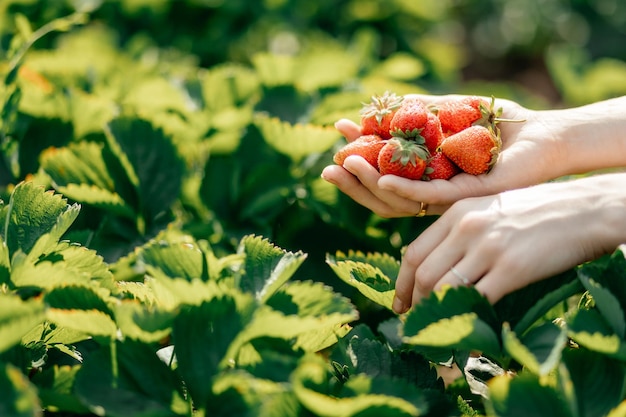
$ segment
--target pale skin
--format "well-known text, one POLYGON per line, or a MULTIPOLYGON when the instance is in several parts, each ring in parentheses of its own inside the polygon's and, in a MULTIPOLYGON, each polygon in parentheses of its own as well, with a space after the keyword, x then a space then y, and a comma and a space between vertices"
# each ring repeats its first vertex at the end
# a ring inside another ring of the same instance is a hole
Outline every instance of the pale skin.
MULTIPOLYGON (((463 285, 449 268, 453 267, 492 302, 515 290, 613 250, 626 240, 626 174, 603 174, 583 179, 542 184, 563 176, 626 166, 626 96, 576 108, 557 110, 530 110, 508 100, 496 100, 496 107, 503 107, 503 118, 525 120, 517 123, 501 123, 503 148, 497 163, 490 173, 477 176, 459 174, 450 180, 414 181, 390 175, 381 176, 364 159, 355 156, 347 158, 343 166, 329 166, 324 169, 322 176, 356 201, 383 217, 415 216, 422 202, 428 204, 428 213, 442 215, 407 247, 396 284, 395 312, 403 313, 431 291, 445 285, 463 285)), ((349 120, 341 120, 335 125, 349 141, 360 135, 360 126, 349 120)), ((435 103, 453 96, 420 96, 426 103, 435 103)))

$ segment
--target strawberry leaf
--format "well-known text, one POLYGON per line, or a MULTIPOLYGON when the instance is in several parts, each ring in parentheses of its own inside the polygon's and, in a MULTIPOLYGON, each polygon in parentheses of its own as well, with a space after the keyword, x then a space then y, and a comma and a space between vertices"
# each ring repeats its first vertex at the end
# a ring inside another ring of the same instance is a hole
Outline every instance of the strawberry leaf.
POLYGON ((568 331, 568 336, 576 343, 590 350, 601 353, 620 360, 626 360, 626 345, 623 339, 616 335, 611 327, 606 320, 597 309, 580 309, 571 317, 567 319, 568 331))
POLYGON ((254 124, 258 128, 267 144, 280 153, 289 157, 293 161, 298 163, 311 154, 327 152, 342 136, 333 128, 329 127, 325 127, 309 124, 292 124, 273 118, 261 115, 257 115, 254 119, 254 124))
POLYGON ((241 338, 240 334, 248 325, 252 319, 253 303, 242 303, 231 296, 224 295, 195 306, 184 306, 174 321, 172 337, 178 362, 178 369, 183 378, 196 407, 204 408, 211 395, 212 388, 211 383, 212 378, 231 361, 234 361, 237 350, 231 347, 237 338, 241 338), (204 349, 197 349, 201 345, 204 349))
MULTIPOLYGON (((179 196, 181 190, 183 171, 183 163, 169 136, 160 129, 153 126, 150 122, 134 117, 127 116, 112 120, 107 126, 105 130, 108 145, 123 166, 126 176, 134 188, 133 194, 135 211, 145 220, 148 229, 156 222, 159 216, 169 209, 171 205, 179 196)), ((146 232, 140 227, 139 232, 146 232)))
POLYGON ((2 396, 0 396, 0 408, 6 416, 36 416, 41 414, 41 405, 37 389, 19 369, 9 364, 5 365, 0 362, 0 392, 2 392, 2 396))
POLYGON ((560 377, 565 381, 560 383, 564 386, 573 387, 577 410, 580 416, 606 416, 611 409, 618 406, 622 401, 626 378, 626 368, 623 362, 593 351, 582 349, 569 349, 563 352, 563 363, 567 369, 567 373, 560 373, 560 377))
POLYGON ((243 238, 240 242, 238 253, 245 257, 243 269, 237 278, 237 285, 243 291, 253 294, 257 300, 265 303, 284 283, 288 281, 308 256, 301 251, 293 253, 282 249, 272 244, 268 240, 258 236, 249 235, 243 238))
POLYGON ((79 399, 92 410, 96 409, 107 415, 116 416, 152 416, 169 417, 189 414, 189 405, 180 390, 181 382, 177 374, 158 358, 151 345, 139 343, 131 340, 126 340, 122 342, 116 342, 113 349, 107 345, 90 354, 76 375, 74 390, 79 399))
POLYGON ((530 373, 525 373, 513 378, 507 375, 497 376, 489 381, 489 398, 486 403, 488 415, 512 415, 546 417, 572 417, 570 410, 563 400, 561 395, 553 386, 541 383, 536 376, 530 373), (532 401, 527 400, 532 397, 532 401))
POLYGON ((447 287, 440 291, 433 292, 429 298, 425 298, 408 313, 403 329, 404 341, 410 344, 419 346, 461 350, 478 350, 483 352, 487 355, 500 355, 500 343, 496 332, 500 331, 500 324, 490 303, 472 287, 447 287))
POLYGON ((326 262, 340 279, 355 288, 362 294, 372 301, 391 310, 393 300, 395 284, 395 278, 399 269, 399 262, 389 255, 383 254, 371 254, 365 255, 360 252, 349 252, 347 256, 339 251, 335 256, 327 255, 326 262))
POLYGON ((132 196, 128 183, 120 178, 120 173, 113 167, 107 164, 107 152, 102 145, 91 142, 81 141, 62 148, 50 148, 43 152, 41 158, 41 165, 43 169, 51 178, 56 189, 61 193, 74 200, 100 208, 121 216, 134 219, 134 210, 131 204, 132 196))
POLYGON ((23 301, 17 296, 0 294, 0 353, 4 352, 15 345, 19 344, 23 336, 44 319, 44 305, 39 301, 23 301))
POLYGON ((80 208, 77 204, 69 205, 60 195, 45 191, 43 187, 28 182, 18 184, 13 191, 6 214, 2 236, 7 246, 10 257, 19 252, 28 254, 45 234, 50 233, 39 244, 34 257, 50 249, 70 226, 77 216, 80 208))
POLYGON ((546 375, 553 371, 560 363, 562 352, 566 346, 568 340, 566 332, 551 322, 546 322, 529 330, 520 341, 516 334, 511 331, 507 323, 503 327, 503 347, 510 356, 527 369, 537 375, 542 376, 546 375))
POLYGON ((320 283, 303 281, 289 283, 280 288, 267 302, 267 306, 272 308, 262 308, 255 314, 252 324, 240 335, 241 341, 250 341, 256 338, 269 337, 287 339, 298 338, 296 344, 305 349, 312 349, 316 346, 306 342, 307 336, 313 333, 320 337, 332 340, 337 333, 341 334, 341 326, 358 319, 358 312, 348 299, 332 291, 326 286, 320 283))

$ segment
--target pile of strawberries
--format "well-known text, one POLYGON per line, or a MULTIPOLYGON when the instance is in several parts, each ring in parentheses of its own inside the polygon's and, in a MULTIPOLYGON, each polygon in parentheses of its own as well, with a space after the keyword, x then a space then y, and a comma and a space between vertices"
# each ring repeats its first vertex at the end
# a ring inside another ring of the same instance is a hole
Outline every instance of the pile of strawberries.
POLYGON ((497 125, 502 109, 494 110, 494 99, 489 102, 480 97, 468 96, 448 101, 436 106, 426 104, 416 97, 410 96, 400 96, 386 91, 383 95, 373 96, 370 103, 365 103, 361 111, 361 136, 343 147, 335 154, 333 159, 336 164, 343 165, 344 160, 351 155, 359 155, 364 158, 382 174, 392 174, 415 180, 449 179, 461 172, 477 175, 489 172, 496 162, 501 148, 500 134, 497 125))

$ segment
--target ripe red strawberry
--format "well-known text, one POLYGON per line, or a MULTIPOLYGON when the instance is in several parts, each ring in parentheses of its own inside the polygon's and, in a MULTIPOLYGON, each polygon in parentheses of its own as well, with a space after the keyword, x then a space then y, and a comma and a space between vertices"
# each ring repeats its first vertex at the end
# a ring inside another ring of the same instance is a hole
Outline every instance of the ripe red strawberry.
POLYGON ((373 166, 378 170, 378 155, 381 149, 385 145, 385 141, 381 139, 381 137, 377 135, 363 135, 353 141, 346 144, 335 153, 332 160, 337 164, 342 165, 347 157, 353 155, 358 155, 364 158, 373 166))
POLYGON ((387 139, 391 137, 390 130, 390 123, 395 113, 401 105, 403 97, 387 91, 385 94, 372 96, 370 103, 364 103, 360 112, 361 120, 361 131, 363 135, 375 134, 379 136, 383 139, 387 139))
POLYGON ((421 179, 424 173, 429 157, 429 152, 425 146, 414 141, 397 137, 388 140, 379 153, 378 160, 379 172, 384 175, 391 174, 411 179, 421 179))
POLYGON ((498 134, 491 129, 483 126, 471 126, 444 139, 440 147, 442 153, 455 163, 462 171, 473 175, 477 175, 488 172, 492 168, 496 161, 501 148, 501 142, 498 134))
POLYGON ((480 97, 472 96, 467 96, 462 98, 448 101, 440 105, 435 109, 441 123, 443 132, 448 135, 456 133, 475 124, 479 124, 487 126, 495 116, 492 108, 489 103, 480 97))
POLYGON ((424 140, 424 143, 432 155, 436 150, 440 145, 444 137, 442 127, 439 119, 433 112, 428 112, 428 117, 426 122, 423 128, 420 133, 424 140))
POLYGON ((426 181, 436 179, 442 179, 447 180, 461 172, 460 168, 457 166, 447 157, 441 152, 436 152, 431 157, 426 168, 422 179, 426 181))
POLYGON ((405 98, 402 104, 393 117, 390 124, 391 135, 404 138, 417 138, 427 122, 429 111, 425 104, 420 100, 416 98, 405 98))

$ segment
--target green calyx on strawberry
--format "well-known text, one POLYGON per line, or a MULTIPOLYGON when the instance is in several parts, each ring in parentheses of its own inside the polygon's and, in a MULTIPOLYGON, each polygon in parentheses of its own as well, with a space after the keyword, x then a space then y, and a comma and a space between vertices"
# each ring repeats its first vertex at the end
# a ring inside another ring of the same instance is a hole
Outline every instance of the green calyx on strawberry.
POLYGON ((393 93, 387 91, 381 95, 373 95, 369 103, 364 103, 360 112, 361 122, 361 130, 363 135, 375 134, 379 136, 383 139, 388 139, 391 137, 390 130, 390 124, 392 119, 396 112, 400 107, 404 99, 404 96, 399 96, 393 93))
POLYGON ((413 140, 409 140, 398 137, 395 137, 386 141, 387 142, 379 152, 378 161, 379 172, 383 175, 390 174, 412 179, 421 179, 423 175, 430 157, 430 153, 424 144, 420 144, 413 140))

